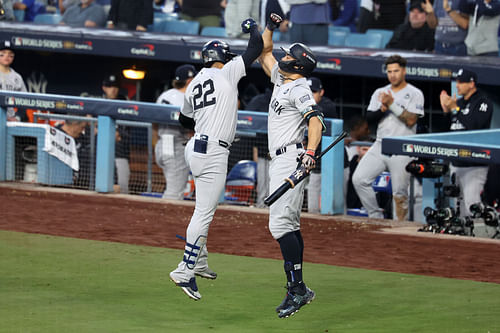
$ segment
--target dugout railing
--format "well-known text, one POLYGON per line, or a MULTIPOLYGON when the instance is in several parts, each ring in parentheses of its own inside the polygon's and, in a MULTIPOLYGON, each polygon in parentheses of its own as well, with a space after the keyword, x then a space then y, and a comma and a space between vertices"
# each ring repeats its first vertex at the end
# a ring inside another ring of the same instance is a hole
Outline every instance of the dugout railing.
MULTIPOLYGON (((46 112, 84 117, 90 115, 97 118, 96 170, 94 186, 96 192, 109 193, 113 192, 115 145, 115 134, 117 122, 126 121, 131 125, 136 122, 178 125, 178 116, 179 108, 174 106, 132 101, 121 101, 60 95, 23 93, 6 91, 0 91, 0 181, 13 180, 7 171, 12 169, 11 161, 7 163, 7 153, 12 151, 13 137, 22 136, 22 132, 13 128, 26 127, 37 128, 36 124, 21 123, 13 126, 7 122, 7 108, 28 108, 42 110, 46 112)), ((341 142, 322 158, 321 214, 342 214, 344 210, 343 179, 343 142, 341 142)), ((267 113, 247 111, 238 111, 238 118, 237 133, 242 136, 250 137, 255 136, 259 133, 267 133, 267 113)), ((343 120, 326 119, 327 129, 323 134, 322 147, 327 147, 342 132, 343 120)), ((43 145, 38 144, 39 163, 44 165, 38 165, 41 175, 49 173, 54 164, 59 171, 65 168, 52 156, 44 156, 43 145), (42 166, 47 169, 40 170, 42 166)), ((51 185, 51 177, 42 177, 38 182, 51 185)), ((148 136, 148 147, 152 147, 151 136, 148 136)), ((43 131, 38 127, 37 132, 43 131)))

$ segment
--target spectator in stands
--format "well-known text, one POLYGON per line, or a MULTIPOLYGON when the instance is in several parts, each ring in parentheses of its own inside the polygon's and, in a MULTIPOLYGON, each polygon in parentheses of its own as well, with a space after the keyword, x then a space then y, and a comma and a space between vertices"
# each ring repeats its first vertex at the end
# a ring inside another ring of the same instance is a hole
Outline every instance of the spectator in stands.
POLYGON ((152 0, 112 0, 110 9, 108 15, 107 27, 111 29, 115 28, 125 30, 129 30, 146 31, 148 26, 153 23, 153 4, 152 0))
POLYGON ((285 0, 290 6, 290 11, 289 20, 291 24, 290 29, 290 42, 300 42, 309 45, 327 45, 328 41, 328 26, 330 22, 330 7, 327 0, 285 0))
POLYGON ((253 18, 257 23, 259 20, 259 0, 230 0, 227 4, 224 13, 225 26, 228 37, 239 38, 249 38, 249 35, 241 32, 241 22, 248 18, 253 18))
POLYGON ((332 24, 335 26, 345 26, 350 28, 351 32, 356 32, 357 30, 356 26, 358 18, 359 11, 358 4, 358 0, 339 0, 335 1, 332 1, 332 24))
POLYGON ((81 1, 79 0, 58 0, 59 10, 61 14, 64 14, 67 8, 72 7, 70 6, 76 5, 81 1))
POLYGON ((427 14, 427 23, 430 28, 435 30, 435 43, 434 52, 438 54, 442 54, 458 56, 465 56, 467 53, 466 46, 464 42, 467 33, 468 23, 468 15, 462 13, 458 10, 459 6, 459 1, 440 0, 435 0, 433 6, 429 0, 425 0, 423 7, 427 14))
POLYGON ((280 24, 279 29, 280 34, 279 39, 281 41, 289 41, 289 23, 288 16, 290 8, 290 5, 283 0, 261 0, 260 19, 260 26, 265 27, 267 23, 267 19, 269 18, 271 13, 275 13, 284 19, 280 24))
MULTIPOLYGON (((2 40, 0 46, 0 90, 14 91, 25 92, 27 91, 25 84, 21 75, 16 72, 12 67, 11 69, 11 64, 13 63, 15 54, 11 44, 10 40, 2 40)), ((16 108, 12 108, 8 107, 7 110, 7 120, 12 121, 19 121, 21 120, 20 116, 16 114, 17 110, 16 108)))
POLYGON ((200 23, 200 31, 207 26, 221 26, 222 12, 221 0, 206 0, 202 1, 194 0, 181 0, 181 13, 180 15, 181 19, 191 21, 196 21, 200 23))
MULTIPOLYGON (((162 168, 165 177, 166 187, 162 197, 168 199, 184 200, 184 192, 190 171, 184 156, 185 145, 192 136, 193 132, 178 125, 163 125, 155 125, 155 130, 159 138, 155 146, 155 157, 157 165, 162 168)), ((177 106, 183 106, 184 97, 187 87, 197 73, 193 65, 188 64, 178 66, 175 72, 175 77, 172 82, 173 88, 162 93, 158 98, 156 103, 177 106)))
POLYGON ((154 0, 154 4, 153 8, 155 11, 160 10, 164 13, 175 13, 179 11, 180 11, 180 5, 178 0, 154 0))
MULTIPOLYGON (((118 184, 120 193, 128 194, 129 190, 130 166, 129 167, 130 149, 130 128, 125 126, 118 125, 115 134, 115 163, 117 183, 118 184)), ((120 100, 126 100, 127 98, 123 95, 119 93, 120 83, 117 75, 113 74, 105 77, 102 84, 103 97, 107 99, 120 100)))
POLYGON ((378 29, 395 30, 398 25, 404 23, 406 16, 406 0, 361 0, 359 20, 358 21, 358 31, 362 33, 369 29, 378 29))
POLYGON ((95 3, 94 4, 94 0, 80 0, 80 3, 72 6, 67 9, 62 17, 60 24, 67 25, 74 27, 104 27, 106 19, 105 14, 103 7, 95 3))
MULTIPOLYGON (((13 1, 11 0, 3 0, 3 2, 3 6, 1 6, 0 13, 0 21, 14 21, 16 20, 14 15, 13 6, 13 1)), ((2 2, 0 2, 0 6, 2 3, 2 2)))
POLYGON ((44 5, 34 0, 24 0, 20 1, 17 1, 13 3, 13 9, 18 10, 22 10, 25 12, 24 19, 25 22, 32 22, 37 14, 42 14, 46 12, 46 9, 44 5))
POLYGON ((464 0, 460 0, 459 11, 469 15, 468 28, 467 35, 465 39, 465 43, 467 47, 467 55, 472 56, 498 56, 498 34, 500 22, 500 0, 476 0, 472 1, 464 0))
POLYGON ((431 52, 434 48, 434 30, 429 27, 426 21, 427 14, 423 9, 421 0, 415 0, 411 3, 410 8, 408 22, 403 23, 397 27, 391 39, 386 46, 387 49, 395 49, 423 51, 431 52))
MULTIPOLYGON (((457 74, 456 81, 457 93, 463 97, 457 99, 456 96, 451 97, 446 91, 442 91, 440 95, 440 100, 442 108, 450 124, 450 131, 465 131, 486 129, 490 129, 493 110, 493 102, 477 88, 477 74, 467 69, 460 69, 457 74)), ((458 161, 453 161, 450 169, 450 173, 455 173, 456 177, 456 181, 459 186, 462 197, 460 210, 461 216, 466 216, 471 215, 470 210, 470 205, 481 202, 481 193, 485 184, 488 171, 488 164, 458 161)))
MULTIPOLYGON (((256 194, 257 192, 256 205, 257 208, 264 208, 268 207, 264 204, 264 200, 269 194, 269 164, 270 160, 268 152, 268 140, 267 133, 257 133, 252 149, 253 157, 253 161, 257 163, 257 183, 256 194)), ((269 109, 269 105, 272 95, 272 88, 266 88, 265 92, 257 95, 251 99, 246 107, 246 110, 253 111, 263 112, 267 113, 269 109)))
MULTIPOLYGON (((324 96, 325 91, 320 79, 316 77, 309 77, 307 81, 312 92, 317 105, 318 105, 325 118, 334 119, 339 118, 335 103, 326 96, 324 96)), ((308 180, 307 191, 307 204, 309 213, 320 213, 321 189, 321 160, 316 161, 316 167, 312 170, 308 180)), ((322 149, 320 143, 317 148, 316 155, 320 153, 322 149)), ((346 159, 344 163, 345 169, 348 165, 346 159)))
POLYGON ((405 81, 407 60, 398 55, 392 55, 386 59, 385 63, 389 84, 376 90, 372 95, 367 111, 367 121, 377 124, 377 139, 360 162, 354 173, 352 181, 361 202, 371 218, 384 218, 384 212, 378 205, 372 185, 373 181, 384 171, 388 170, 391 175, 393 198, 396 214, 394 218, 401 220, 406 220, 408 211, 408 194, 410 175, 405 169, 410 160, 409 156, 395 155, 391 156, 383 155, 381 151, 381 142, 384 137, 391 136, 403 136, 416 134, 416 125, 418 118, 424 116, 424 95, 419 89, 405 81))

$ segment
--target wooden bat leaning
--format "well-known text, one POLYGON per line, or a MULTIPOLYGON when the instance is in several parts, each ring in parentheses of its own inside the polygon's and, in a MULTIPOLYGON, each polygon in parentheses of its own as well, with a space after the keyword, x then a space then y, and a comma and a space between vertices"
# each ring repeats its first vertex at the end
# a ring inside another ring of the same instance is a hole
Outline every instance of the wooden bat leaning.
MULTIPOLYGON (((275 201, 281 197, 288 189, 293 188, 304 179, 309 176, 310 172, 305 167, 301 166, 296 170, 287 178, 286 178, 284 183, 270 195, 266 199, 265 197, 264 203, 268 206, 272 205, 275 201)), ((317 154, 316 159, 320 159, 324 155, 333 147, 347 136, 347 132, 343 131, 331 144, 318 155, 317 154)))

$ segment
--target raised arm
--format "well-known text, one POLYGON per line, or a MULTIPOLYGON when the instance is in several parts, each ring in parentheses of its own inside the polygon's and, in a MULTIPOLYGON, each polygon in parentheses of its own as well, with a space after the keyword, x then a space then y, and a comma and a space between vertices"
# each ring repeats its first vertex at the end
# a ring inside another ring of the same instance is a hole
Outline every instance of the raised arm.
POLYGON ((263 49, 261 54, 259 58, 259 61, 265 72, 269 77, 271 75, 271 71, 273 67, 277 61, 274 57, 272 53, 273 49, 273 43, 272 38, 273 34, 273 30, 279 27, 279 26, 283 20, 278 14, 272 13, 264 31, 262 35, 263 43, 263 49))
POLYGON ((249 68, 252 64, 260 55, 262 51, 263 47, 263 41, 261 36, 258 30, 257 23, 253 19, 249 18, 242 22, 241 26, 244 33, 250 33, 249 41, 246 49, 242 56, 246 68, 249 68))

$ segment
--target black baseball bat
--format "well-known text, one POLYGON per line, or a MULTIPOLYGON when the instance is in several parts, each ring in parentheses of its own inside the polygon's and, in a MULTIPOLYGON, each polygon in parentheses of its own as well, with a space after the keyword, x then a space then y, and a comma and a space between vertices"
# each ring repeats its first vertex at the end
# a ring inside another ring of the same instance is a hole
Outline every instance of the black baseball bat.
MULTIPOLYGON (((296 170, 287 178, 286 178, 284 183, 270 195, 266 199, 265 197, 264 203, 268 206, 272 205, 275 201, 281 197, 287 190, 294 187, 304 179, 309 176, 310 172, 303 166, 301 166, 296 170)), ((343 139, 347 136, 347 132, 343 131, 331 144, 318 155, 317 154, 316 159, 319 159, 323 156, 332 148, 343 139)))

